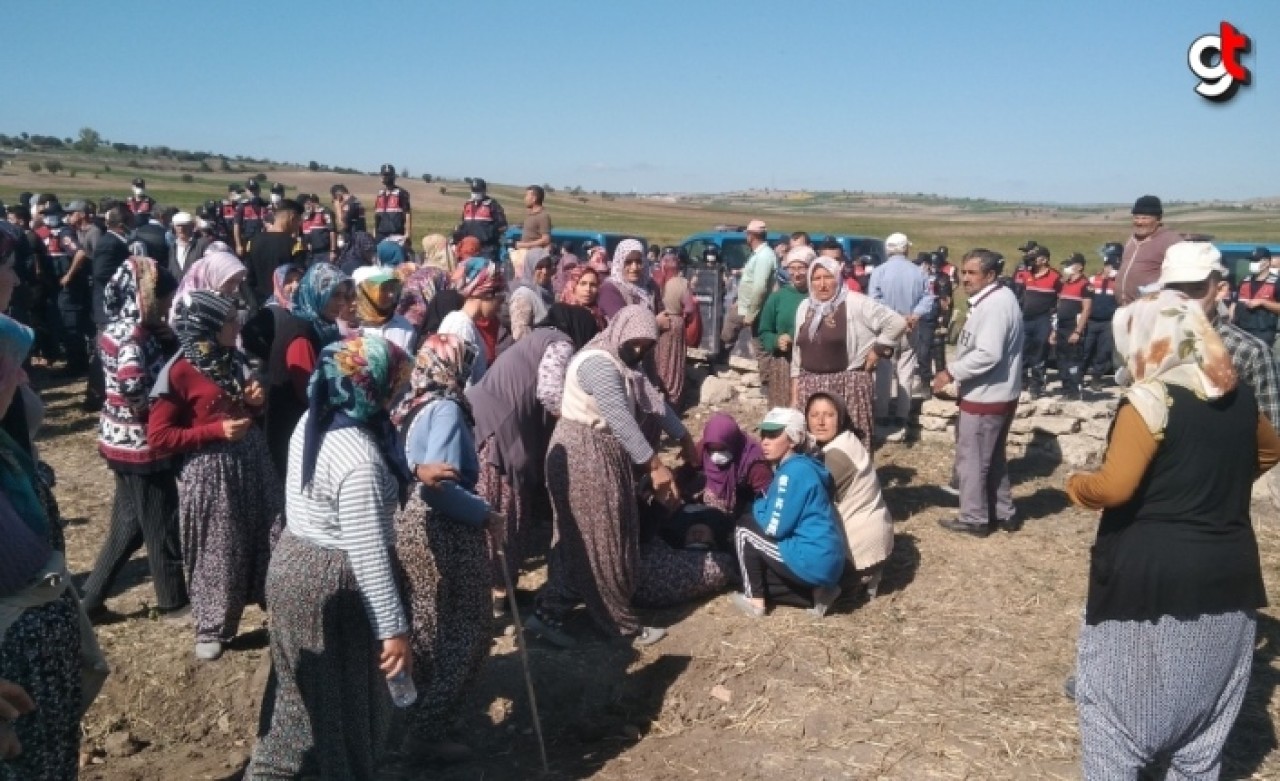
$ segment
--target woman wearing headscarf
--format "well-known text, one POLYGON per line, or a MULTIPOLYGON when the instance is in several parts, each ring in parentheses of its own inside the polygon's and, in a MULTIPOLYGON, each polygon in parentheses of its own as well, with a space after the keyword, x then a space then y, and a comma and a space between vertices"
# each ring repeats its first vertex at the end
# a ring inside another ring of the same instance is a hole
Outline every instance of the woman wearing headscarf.
POLYGON ((324 347, 341 338, 337 322, 342 310, 354 298, 354 283, 336 267, 327 263, 315 263, 309 268, 293 291, 290 308, 266 307, 246 324, 242 339, 247 351, 260 360, 265 367, 267 394, 264 426, 273 463, 279 476, 286 469, 289 441, 297 422, 308 407, 307 389, 320 352, 324 347))
POLYGON ((641 417, 660 417, 663 430, 681 441, 686 464, 694 462, 694 443, 675 412, 640 367, 655 345, 659 333, 651 310, 641 305, 620 309, 611 324, 572 359, 567 371, 560 419, 551 440, 545 468, 555 524, 547 581, 539 594, 537 610, 525 627, 562 647, 575 643, 562 629, 564 616, 581 600, 597 626, 609 636, 629 638, 634 645, 650 645, 665 636, 665 629, 642 626, 632 607, 639 532, 634 469, 647 469, 658 501, 673 501, 676 495, 671 474, 640 429, 641 417))
POLYGON ((1076 693, 1084 774, 1087 778, 1133 777, 1156 758, 1167 759, 1171 777, 1217 778, 1222 750, 1250 683, 1257 610, 1268 603, 1250 513, 1251 482, 1280 459, 1280 443, 1247 384, 1238 382, 1229 354, 1198 304, 1178 292, 1165 291, 1118 310, 1113 323, 1116 353, 1125 362, 1117 377, 1124 389, 1101 470, 1071 476, 1066 492, 1079 507, 1103 511, 1091 558, 1085 615, 1078 642, 1076 693))
POLYGON ((773 408, 760 425, 763 455, 775 466, 775 476, 766 494, 755 501, 752 515, 742 518, 734 537, 745 591, 731 595, 730 602, 751 618, 763 618, 769 602, 811 605, 816 616, 823 616, 840 593, 839 583, 846 558, 845 545, 831 497, 835 488, 829 471, 811 454, 812 441, 806 430, 804 414, 792 408, 773 408))
POLYGON ((504 551, 512 583, 528 550, 531 505, 535 494, 543 484, 543 463, 554 423, 560 412, 566 372, 573 354, 598 334, 594 320, 584 309, 556 303, 550 307, 546 318, 524 339, 511 346, 478 383, 467 389, 467 397, 475 414, 475 429, 480 467, 479 492, 502 521, 488 529, 495 612, 505 611, 506 582, 498 552, 504 551))
POLYGON ((732 416, 718 411, 708 419, 697 447, 698 463, 701 467, 702 485, 695 498, 703 504, 735 518, 750 508, 751 503, 768 487, 773 475, 761 449, 759 441, 742 430, 732 416))
MULTIPOLYGON (((16 441, 0 428, 0 678, 22 688, 35 706, 12 721, 0 721, 0 741, 18 741, 22 750, 17 757, 0 759, 0 778, 10 781, 33 779, 75 779, 78 772, 81 717, 99 690, 107 669, 88 622, 80 608, 55 528, 57 521, 48 514, 37 489, 36 463, 29 452, 29 445, 16 441)), ((26 378, 22 366, 34 338, 34 331, 0 314, 0 416, 5 416, 26 378)))
POLYGON ((376 251, 377 265, 387 269, 393 270, 406 262, 409 258, 404 241, 405 237, 400 235, 393 235, 385 238, 377 244, 376 251))
POLYGON ((554 301, 550 287, 556 261, 541 248, 525 250, 523 259, 519 266, 515 286, 508 298, 508 308, 512 341, 518 342, 533 330, 534 326, 545 319, 548 309, 554 301))
POLYGON ((560 256, 556 268, 556 272, 552 282, 552 292, 556 300, 562 300, 564 288, 569 284, 569 273, 581 265, 581 260, 574 254, 566 249, 560 256))
POLYGON ((309 407, 290 439, 287 496, 288 525, 273 553, 267 580, 274 699, 263 700, 263 726, 246 779, 315 777, 367 781, 374 779, 391 715, 387 679, 412 673, 408 622, 393 564, 393 518, 411 478, 387 411, 408 375, 410 358, 381 336, 353 337, 323 348, 308 394, 309 407))
POLYGON ((372 264, 377 252, 377 243, 374 238, 365 232, 353 232, 337 264, 344 273, 349 276, 358 268, 372 264))
POLYGON ((606 248, 602 246, 596 245, 591 248, 588 255, 586 266, 594 270, 600 275, 601 279, 607 278, 611 270, 606 248))
POLYGON ((496 340, 490 344, 489 335, 478 327, 478 321, 483 318, 496 322, 505 289, 505 280, 496 263, 482 257, 473 257, 462 267, 463 273, 458 291, 464 300, 461 308, 450 313, 442 320, 438 333, 443 334, 453 334, 476 349, 477 354, 472 367, 468 384, 473 384, 480 381, 496 354, 496 340))
POLYGON ((573 306, 581 307, 587 310, 596 321, 598 329, 603 331, 607 323, 598 305, 598 298, 601 280, 600 274, 595 270, 586 266, 577 266, 568 273, 566 284, 560 295, 560 302, 573 306))
POLYGON ((273 274, 273 293, 264 304, 268 307, 277 307, 289 312, 292 305, 292 296, 305 273, 305 269, 300 265, 292 263, 285 263, 277 267, 273 274))
POLYGON ((189 292, 198 290, 218 292, 225 296, 233 298, 238 295, 241 284, 247 276, 247 268, 234 254, 224 251, 210 251, 190 266, 180 281, 167 317, 171 324, 175 319, 176 303, 189 292))
POLYGON ((409 392, 392 413, 409 470, 426 479, 414 485, 402 510, 396 516, 395 558, 410 621, 414 679, 420 696, 408 714, 404 752, 413 757, 434 756, 455 760, 467 749, 444 740, 446 729, 468 682, 474 677, 487 653, 490 635, 489 582, 484 528, 494 520, 489 505, 475 492, 479 475, 472 409, 463 389, 477 350, 454 335, 438 334, 427 337, 414 360, 409 392), (447 475, 442 481, 433 477, 443 468, 447 475))
POLYGON ((810 266, 808 273, 808 295, 796 312, 796 334, 792 348, 791 375, 791 406, 803 410, 811 394, 826 391, 843 399, 852 417, 855 430, 868 451, 872 451, 874 376, 875 366, 880 357, 889 357, 906 327, 906 321, 891 309, 860 293, 851 292, 840 282, 840 262, 826 257, 817 257, 810 266))
POLYGON ((150 394, 159 374, 179 345, 164 320, 178 283, 169 272, 147 257, 131 257, 122 264, 104 290, 103 299, 108 322, 97 342, 105 380, 105 397, 100 416, 98 451, 114 474, 115 488, 110 527, 95 564, 83 588, 83 603, 88 614, 98 613, 111 586, 133 553, 145 543, 157 608, 162 613, 176 611, 188 604, 178 526, 178 496, 175 468, 171 455, 150 446, 147 427, 151 406, 150 394))
POLYGON ((410 322, 419 338, 426 334, 425 325, 428 306, 438 294, 448 289, 450 285, 450 277, 454 268, 454 259, 446 238, 440 234, 431 234, 423 238, 423 256, 421 262, 415 265, 407 263, 397 268, 397 274, 404 282, 397 311, 410 322))
POLYGON ((258 381, 249 379, 244 356, 236 347, 239 325, 234 302, 222 294, 196 290, 177 303, 177 316, 173 326, 181 349, 163 369, 155 385, 148 424, 148 441, 152 447, 183 458, 178 477, 180 530, 195 628, 197 658, 208 661, 220 658, 225 645, 235 637, 244 607, 251 602, 261 604, 270 550, 280 530, 283 492, 263 432, 253 422, 267 398, 258 381))
POLYGON ((893 522, 884 499, 872 457, 855 434, 852 421, 841 399, 833 394, 818 392, 809 397, 805 412, 808 430, 819 448, 822 461, 832 476, 835 487, 833 500, 840 515, 851 570, 857 573, 860 583, 865 583, 870 596, 874 597, 878 590, 884 564, 892 553, 894 542, 893 522))
MULTIPOLYGON (((650 278, 644 255, 644 245, 637 239, 625 239, 619 243, 614 253, 609 275, 601 284, 599 295, 599 306, 606 319, 611 320, 624 306, 640 305, 658 314, 661 294, 650 278)), ((659 332, 666 330, 671 325, 664 311, 658 317, 659 332)))
POLYGON ((791 402, 791 386, 792 348, 796 332, 796 312, 808 293, 808 269, 817 256, 811 247, 798 246, 789 251, 779 269, 780 283, 769 295, 761 311, 758 329, 764 353, 760 362, 760 373, 770 407, 788 406, 791 402))
POLYGON ((658 269, 653 276, 654 287, 659 293, 658 299, 661 304, 661 314, 665 316, 669 327, 661 331, 655 353, 655 370, 660 386, 670 403, 679 409, 685 386, 687 351, 685 332, 686 324, 700 322, 700 312, 697 300, 693 295, 688 281, 681 272, 679 258, 674 249, 667 249, 661 256, 658 269))
POLYGON ((410 322, 397 312, 402 283, 389 269, 382 267, 363 267, 356 270, 353 280, 356 292, 356 315, 361 335, 376 335, 384 337, 408 353, 416 346, 417 334, 410 322))

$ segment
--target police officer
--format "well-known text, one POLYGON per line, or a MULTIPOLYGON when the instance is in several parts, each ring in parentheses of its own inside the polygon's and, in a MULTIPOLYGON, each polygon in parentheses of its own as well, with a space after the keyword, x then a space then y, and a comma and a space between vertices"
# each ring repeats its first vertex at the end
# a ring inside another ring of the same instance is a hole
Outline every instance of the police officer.
POLYGON ((228 241, 229 245, 233 243, 234 237, 234 227, 236 214, 243 190, 239 185, 232 183, 227 186, 227 194, 220 203, 218 213, 218 223, 224 236, 222 240, 228 241))
POLYGON ((309 263, 332 262, 336 252, 336 235, 332 215, 320 204, 318 195, 310 194, 305 197, 303 205, 304 209, 301 231, 303 242, 309 256, 309 263))
POLYGON ((90 315, 90 297, 91 293, 89 260, 80 243, 76 231, 63 222, 63 209, 57 201, 51 201, 44 206, 41 225, 36 228, 36 233, 44 245, 54 279, 58 287, 56 304, 59 316, 60 338, 65 365, 64 372, 71 377, 87 371, 89 357, 87 340, 95 331, 90 315))
POLYGON ((487 194, 487 183, 481 178, 471 179, 471 192, 469 200, 464 204, 461 221, 454 233, 455 243, 469 236, 477 239, 481 246, 481 254, 492 260, 498 260, 501 243, 508 226, 506 215, 501 205, 487 194))
POLYGON ((1256 247, 1250 255, 1250 277, 1242 281, 1238 287, 1232 320, 1233 324, 1250 334, 1259 338, 1270 348, 1274 343, 1280 318, 1280 276, 1272 266, 1272 255, 1266 247, 1256 247))
POLYGON ((1081 357, 1082 371, 1091 375, 1090 389, 1096 392, 1101 390, 1103 377, 1114 369, 1112 319, 1118 307, 1116 284, 1123 253, 1123 245, 1111 241, 1102 247, 1103 269, 1091 278, 1092 298, 1087 324, 1083 352, 1081 357))
POLYGON ((140 177, 134 179, 132 183, 133 193, 125 202, 130 211, 135 215, 145 215, 150 217, 154 209, 156 203, 154 199, 145 193, 145 181, 140 177))
POLYGON ((1024 260, 1031 262, 1031 268, 1020 270, 1021 280, 1015 275, 1015 285, 1021 284, 1023 291, 1022 300, 1023 324, 1025 341, 1023 358, 1024 370, 1027 376, 1027 387, 1032 398, 1038 398, 1044 391, 1050 334, 1052 330, 1051 320, 1057 305, 1062 283, 1061 275, 1049 266, 1050 252, 1048 248, 1036 244, 1024 255, 1024 260))
POLYGON ((411 236, 412 228, 412 219, 409 193, 396 185, 396 171, 394 166, 390 163, 382 165, 380 171, 382 186, 375 199, 375 238, 379 241, 393 235, 411 236))
POLYGON ((248 178, 245 186, 247 194, 237 206, 233 226, 236 253, 242 257, 246 255, 251 240, 265 229, 266 202, 260 197, 260 185, 256 179, 248 178))
POLYGON ((945 245, 940 245, 934 253, 935 257, 940 258, 940 264, 939 268, 948 278, 951 284, 953 291, 955 286, 959 284, 958 272, 955 266, 949 262, 949 248, 945 245))
POLYGON ((1082 352, 1085 332, 1091 312, 1093 293, 1090 279, 1084 274, 1085 257, 1079 252, 1070 255, 1063 263, 1063 277, 1057 301, 1056 326, 1049 339, 1056 351, 1056 360, 1064 398, 1078 401, 1081 397, 1082 371, 1082 352))

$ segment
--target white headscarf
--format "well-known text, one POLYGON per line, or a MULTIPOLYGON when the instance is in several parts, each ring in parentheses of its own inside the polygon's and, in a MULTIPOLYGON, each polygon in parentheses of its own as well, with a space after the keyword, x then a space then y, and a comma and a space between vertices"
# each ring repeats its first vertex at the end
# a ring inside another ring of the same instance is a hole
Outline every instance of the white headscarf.
POLYGON ((807 277, 809 285, 810 319, 808 334, 811 341, 815 336, 822 320, 834 313, 847 297, 848 289, 843 282, 841 265, 835 259, 819 256, 810 264, 807 277), (815 271, 820 268, 827 270, 834 276, 836 287, 836 293, 830 300, 823 302, 818 300, 814 294, 813 277, 815 271))
POLYGON ((645 287, 650 278, 647 266, 644 262, 644 245, 637 239, 625 239, 619 243, 614 253, 611 265, 610 281, 627 298, 629 304, 639 304, 653 309, 653 294, 645 287), (641 274, 638 284, 629 282, 625 276, 625 263, 627 256, 632 252, 640 252, 642 257, 641 274))

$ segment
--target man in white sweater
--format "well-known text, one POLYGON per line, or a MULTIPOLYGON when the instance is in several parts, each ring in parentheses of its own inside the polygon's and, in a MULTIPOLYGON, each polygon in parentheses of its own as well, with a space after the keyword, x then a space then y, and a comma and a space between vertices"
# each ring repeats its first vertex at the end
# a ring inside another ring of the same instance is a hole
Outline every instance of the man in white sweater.
POLYGON ((959 403, 955 468, 960 494, 960 517, 940 520, 940 525, 949 530, 984 537, 998 527, 1012 532, 1022 528, 1012 501, 1006 460, 1006 442, 1021 391, 1022 357, 1024 339, 1021 309, 1013 292, 997 282, 1003 260, 997 253, 977 248, 964 256, 961 280, 969 300, 969 314, 957 345, 956 357, 933 380, 933 391, 938 394, 954 382, 959 403))

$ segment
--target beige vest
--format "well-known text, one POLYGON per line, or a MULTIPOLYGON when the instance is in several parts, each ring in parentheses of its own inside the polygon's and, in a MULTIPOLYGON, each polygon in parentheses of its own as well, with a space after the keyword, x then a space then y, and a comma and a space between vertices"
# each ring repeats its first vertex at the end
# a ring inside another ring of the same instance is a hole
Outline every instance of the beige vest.
POLYGON ((594 429, 609 432, 610 428, 602 416, 594 398, 583 389, 578 379, 578 369, 584 359, 596 355, 604 356, 615 365, 624 379, 623 383, 631 411, 634 416, 635 399, 629 385, 625 380, 626 374, 624 365, 608 352, 598 349, 586 349, 577 353, 570 362, 566 374, 561 409, 561 418, 589 426, 594 429))

